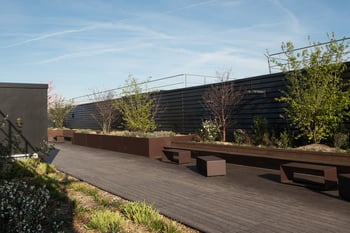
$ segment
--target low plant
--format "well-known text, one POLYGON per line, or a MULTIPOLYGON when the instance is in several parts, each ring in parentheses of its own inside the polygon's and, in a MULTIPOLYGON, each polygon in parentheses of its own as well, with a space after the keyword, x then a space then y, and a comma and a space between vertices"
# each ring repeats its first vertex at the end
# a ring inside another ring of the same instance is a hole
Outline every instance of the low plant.
POLYGON ((43 232, 43 223, 45 219, 45 213, 50 197, 49 190, 44 187, 30 185, 26 182, 22 181, 4 181, 0 186, 0 208, 1 212, 0 217, 0 231, 3 232, 43 232))
POLYGON ((57 97, 51 104, 50 102, 49 111, 49 116, 50 120, 54 123, 55 127, 61 129, 64 127, 64 122, 67 115, 71 110, 73 107, 73 103, 70 101, 66 101, 65 98, 61 97, 57 97))
POLYGON ((242 144, 249 144, 251 143, 251 139, 249 135, 246 130, 242 129, 237 129, 233 131, 234 138, 234 142, 241 145, 242 144))
POLYGON ((292 137, 291 137, 289 132, 286 130, 284 130, 284 131, 280 133, 280 135, 278 143, 279 143, 278 146, 279 147, 283 148, 287 148, 291 146, 292 142, 292 137))
POLYGON ((259 145, 263 144, 264 138, 266 138, 266 134, 268 133, 268 123, 266 118, 264 117, 258 116, 254 116, 253 121, 252 132, 252 136, 253 142, 255 145, 259 145))
POLYGON ((130 202, 125 205, 123 209, 123 212, 126 217, 131 220, 137 223, 141 224, 148 225, 153 222, 160 220, 161 217, 158 211, 151 205, 147 205, 144 200, 144 202, 130 202))
POLYGON ((206 120, 202 122, 202 127, 199 134, 201 138, 202 141, 207 142, 213 142, 218 139, 219 136, 221 131, 221 125, 215 120, 206 120))
POLYGON ((338 149, 342 148, 346 148, 347 145, 348 147, 349 141, 349 137, 348 135, 344 133, 339 132, 334 135, 334 146, 338 149))
POLYGON ((109 210, 96 210, 90 217, 88 222, 87 227, 91 229, 97 230, 103 233, 114 233, 121 232, 122 229, 125 224, 125 221, 121 215, 117 212, 113 212, 109 210))

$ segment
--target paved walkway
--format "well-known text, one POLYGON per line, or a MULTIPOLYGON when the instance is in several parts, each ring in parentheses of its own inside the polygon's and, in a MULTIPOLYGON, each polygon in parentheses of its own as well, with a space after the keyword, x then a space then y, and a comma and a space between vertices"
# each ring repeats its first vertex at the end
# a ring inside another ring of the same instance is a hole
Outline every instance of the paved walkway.
POLYGON ((194 164, 186 166, 181 166, 139 156, 83 147, 65 143, 56 145, 57 151, 49 158, 58 169, 126 199, 131 200, 146 201, 153 204, 162 213, 185 224, 204 232, 265 233, 280 232, 311 233, 334 232, 341 233, 350 232, 350 203, 339 199, 336 191, 324 192, 316 192, 306 188, 296 186, 279 184, 279 171, 228 164, 226 177, 204 177, 197 173, 194 164))

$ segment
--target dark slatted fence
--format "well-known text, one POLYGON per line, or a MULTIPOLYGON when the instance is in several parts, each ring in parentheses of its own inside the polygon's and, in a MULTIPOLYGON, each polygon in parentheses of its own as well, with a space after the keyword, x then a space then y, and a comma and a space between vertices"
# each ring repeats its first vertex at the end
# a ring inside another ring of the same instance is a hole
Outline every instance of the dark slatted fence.
MULTIPOLYGON (((234 111, 231 119, 232 123, 228 131, 229 138, 234 129, 244 129, 250 131, 252 128, 252 124, 254 116, 259 116, 267 118, 270 130, 274 130, 276 133, 288 127, 287 123, 281 116, 283 113, 283 104, 274 100, 281 95, 281 90, 284 90, 286 86, 286 81, 282 73, 278 73, 236 80, 233 81, 236 88, 244 92, 244 96, 241 102, 234 111)), ((199 86, 172 90, 160 91, 155 94, 159 105, 156 120, 158 126, 158 130, 170 130, 181 133, 189 133, 198 132, 201 126, 202 121, 211 118, 210 113, 204 106, 202 97, 205 91, 210 89, 211 84, 199 86)), ((96 108, 94 103, 76 105, 67 118, 67 126, 71 128, 84 128, 99 129, 98 125, 91 114, 96 108)), ((344 79, 350 79, 350 69, 344 75, 344 79)))

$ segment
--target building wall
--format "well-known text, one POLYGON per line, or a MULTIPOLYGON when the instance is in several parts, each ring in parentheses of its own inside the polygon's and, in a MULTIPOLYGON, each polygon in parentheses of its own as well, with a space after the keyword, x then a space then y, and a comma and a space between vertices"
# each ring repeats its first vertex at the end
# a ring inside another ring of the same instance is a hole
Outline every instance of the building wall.
MULTIPOLYGON (((45 84, 30 84, 8 83, 0 83, 0 110, 15 124, 17 118, 21 118, 23 124, 22 131, 25 138, 35 147, 39 147, 43 140, 47 140, 47 127, 48 123, 47 108, 47 90, 48 86, 45 84)), ((0 139, 3 139, 4 135, 0 133, 0 139)))

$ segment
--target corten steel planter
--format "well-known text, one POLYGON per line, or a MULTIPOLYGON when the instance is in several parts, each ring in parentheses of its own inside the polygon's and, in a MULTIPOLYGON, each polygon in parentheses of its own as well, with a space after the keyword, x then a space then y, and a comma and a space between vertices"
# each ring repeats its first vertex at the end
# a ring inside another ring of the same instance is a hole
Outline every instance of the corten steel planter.
POLYGON ((73 140, 72 139, 73 144, 84 146, 97 148, 138 155, 146 156, 152 158, 157 158, 162 156, 164 147, 170 145, 172 141, 191 141, 193 136, 187 135, 183 136, 161 137, 148 138, 138 137, 117 136, 113 135, 88 134, 82 133, 74 133, 73 140))
POLYGON ((74 132, 74 130, 68 129, 48 129, 48 142, 57 142, 57 138, 64 138, 70 140, 72 140, 74 132))
POLYGON ((248 165, 278 169, 281 164, 291 162, 299 162, 312 163, 337 166, 339 172, 350 173, 350 155, 346 153, 320 152, 314 151, 308 151, 291 149, 264 148, 249 146, 215 144, 210 144, 194 142, 172 142, 170 148, 187 150, 191 150, 194 156, 209 155, 215 155, 224 158, 227 162, 248 165))

